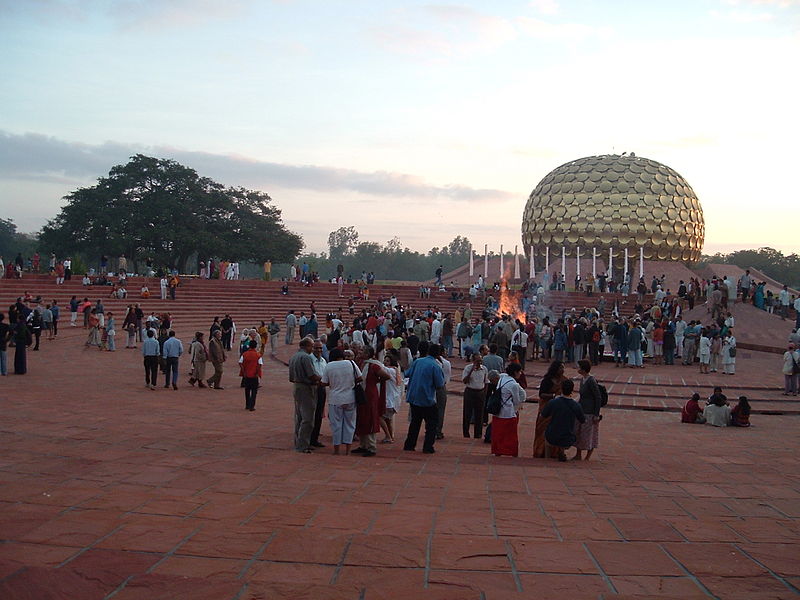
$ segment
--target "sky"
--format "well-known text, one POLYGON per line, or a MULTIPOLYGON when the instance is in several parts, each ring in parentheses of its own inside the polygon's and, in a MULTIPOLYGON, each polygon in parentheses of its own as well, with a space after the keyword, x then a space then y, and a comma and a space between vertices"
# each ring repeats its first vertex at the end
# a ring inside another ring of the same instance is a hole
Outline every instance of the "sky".
POLYGON ((558 165, 585 156, 631 151, 671 166, 692 185, 705 211, 707 254, 764 246, 798 252, 797 214, 796 147, 800 132, 800 0, 515 0, 436 3, 405 0, 0 0, 0 217, 13 219, 23 233, 37 230, 57 214, 67 193, 91 184, 136 153, 174 159, 221 183, 269 192, 289 228, 303 235, 307 251, 325 251, 329 231, 355 224, 362 240, 384 243, 396 236, 404 246, 421 251, 445 245, 457 235, 467 236, 477 248, 518 245, 523 207, 536 184, 558 165))

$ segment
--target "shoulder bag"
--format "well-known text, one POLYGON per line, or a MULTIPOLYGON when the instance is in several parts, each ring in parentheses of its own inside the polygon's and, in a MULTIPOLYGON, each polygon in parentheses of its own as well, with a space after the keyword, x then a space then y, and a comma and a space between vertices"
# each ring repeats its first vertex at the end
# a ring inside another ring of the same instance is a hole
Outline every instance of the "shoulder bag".
POLYGON ((355 363, 352 361, 350 361, 353 368, 354 376, 354 381, 355 383, 353 388, 355 404, 362 405, 366 403, 366 398, 365 391, 362 385, 356 381, 359 376, 355 363))

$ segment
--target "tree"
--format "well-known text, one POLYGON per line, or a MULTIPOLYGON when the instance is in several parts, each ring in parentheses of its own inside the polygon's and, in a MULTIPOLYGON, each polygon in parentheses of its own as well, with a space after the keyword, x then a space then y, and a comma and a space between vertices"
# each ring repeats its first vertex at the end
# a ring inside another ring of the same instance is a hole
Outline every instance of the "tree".
POLYGON ((341 227, 330 233, 328 239, 329 255, 332 260, 339 260, 353 253, 358 245, 359 236, 355 226, 349 226, 347 227, 341 227))
POLYGON ((16 224, 11 220, 4 219, 0 218, 0 257, 4 257, 6 264, 15 258, 16 254, 20 253, 25 257, 31 256, 35 252, 37 243, 35 238, 29 234, 18 233, 16 224))
POLYGON ((42 229, 41 240, 45 246, 57 249, 62 253, 70 252, 83 253, 89 256, 125 254, 135 260, 150 256, 159 263, 183 269, 189 257, 195 253, 200 257, 215 256, 231 260, 287 262, 294 260, 303 246, 302 238, 284 227, 280 213, 266 193, 238 188, 227 188, 172 160, 155 158, 137 154, 126 165, 117 165, 93 187, 81 188, 66 196, 67 203, 59 214, 42 229))

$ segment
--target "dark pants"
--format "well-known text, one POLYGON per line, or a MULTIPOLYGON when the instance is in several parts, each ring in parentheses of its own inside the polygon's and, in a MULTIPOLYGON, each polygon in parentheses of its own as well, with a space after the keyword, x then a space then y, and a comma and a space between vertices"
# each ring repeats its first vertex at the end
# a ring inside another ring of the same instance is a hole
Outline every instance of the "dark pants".
POLYGON ((259 379, 256 377, 252 378, 246 377, 243 378, 245 397, 245 408, 248 410, 254 409, 259 385, 259 379))
POLYGON ((33 335, 35 339, 35 345, 33 349, 33 350, 37 351, 39 350, 41 333, 41 328, 37 327, 38 328, 33 328, 33 335))
POLYGON ((56 336, 57 336, 58 332, 58 319, 54 319, 52 323, 53 331, 53 335, 56 336))
POLYGON ((404 450, 414 450, 417 442, 423 419, 425 423, 425 433, 423 445, 423 451, 433 451, 434 447, 438 417, 438 410, 436 405, 430 406, 418 406, 410 403, 411 419, 406 440, 405 439, 404 450))
POLYGON ((207 379, 207 384, 212 387, 220 388, 221 379, 223 372, 223 363, 219 362, 212 362, 214 373, 211 378, 207 379))
POLYGON ((447 401, 447 393, 446 388, 438 388, 436 391, 437 413, 437 435, 443 435, 442 431, 447 401))
POLYGON ((317 386, 317 391, 316 400, 317 398, 314 422, 310 440, 312 446, 319 443, 319 438, 326 399, 326 392, 325 388, 321 386, 317 386))
POLYGON ((159 357, 154 355, 152 356, 145 356, 144 359, 145 376, 146 384, 155 386, 157 383, 157 376, 159 364, 159 357))
POLYGON ((177 385, 178 376, 179 358, 177 357, 169 357, 165 359, 165 387, 169 387, 170 380, 170 376, 173 385, 177 385))
POLYGON ((232 331, 231 330, 227 331, 222 331, 222 341, 223 347, 227 350, 231 350, 231 343, 232 331))
POLYGON ((469 388, 465 388, 463 405, 462 428, 464 437, 469 437, 470 422, 472 421, 474 425, 474 438, 481 438, 484 421, 484 406, 486 397, 484 389, 477 390, 469 388))

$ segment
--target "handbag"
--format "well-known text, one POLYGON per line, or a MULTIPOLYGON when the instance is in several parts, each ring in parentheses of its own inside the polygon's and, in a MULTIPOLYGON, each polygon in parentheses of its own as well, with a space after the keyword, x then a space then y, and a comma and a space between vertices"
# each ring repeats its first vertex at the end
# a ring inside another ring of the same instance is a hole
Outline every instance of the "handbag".
MULTIPOLYGON (((357 405, 361 405, 366 404, 367 401, 364 388, 360 385, 362 384, 356 382, 353 388, 355 403, 357 405)), ((351 362, 353 367, 354 375, 354 381, 358 379, 358 375, 355 363, 351 362)))
POLYGON ((793 365, 792 368, 792 374, 799 374, 800 372, 800 366, 794 357, 793 353, 791 357, 793 365))
POLYGON ((733 358, 736 356, 736 347, 730 347, 729 350, 729 355, 732 359, 733 358))

